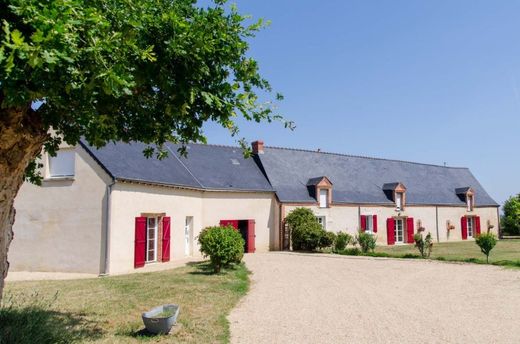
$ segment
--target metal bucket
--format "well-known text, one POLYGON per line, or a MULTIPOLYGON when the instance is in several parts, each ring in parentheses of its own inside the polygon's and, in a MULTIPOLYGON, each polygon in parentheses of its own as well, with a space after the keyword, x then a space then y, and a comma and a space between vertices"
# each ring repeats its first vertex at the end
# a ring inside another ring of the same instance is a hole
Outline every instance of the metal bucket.
POLYGON ((176 323, 180 308, 179 305, 168 304, 166 305, 158 306, 147 312, 142 313, 142 317, 146 330, 151 333, 156 334, 168 334, 172 327, 176 323), (164 312, 172 314, 171 316, 163 317, 157 316, 164 312))

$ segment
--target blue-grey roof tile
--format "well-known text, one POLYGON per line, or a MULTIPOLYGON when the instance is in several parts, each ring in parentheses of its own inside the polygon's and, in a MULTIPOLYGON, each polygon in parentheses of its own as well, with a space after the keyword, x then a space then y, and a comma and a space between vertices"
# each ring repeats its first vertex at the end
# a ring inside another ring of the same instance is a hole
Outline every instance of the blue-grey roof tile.
POLYGON ((309 179, 319 176, 325 176, 334 182, 332 198, 334 202, 343 203, 359 203, 392 204, 383 188, 385 184, 401 182, 407 188, 407 204, 465 205, 463 201, 456 195, 455 188, 470 187, 475 191, 475 201, 477 206, 488 205, 493 206, 497 205, 467 168, 456 168, 393 160, 371 158, 329 153, 270 147, 264 147, 264 154, 258 155, 266 174, 280 201, 285 202, 317 202, 307 187, 309 179))

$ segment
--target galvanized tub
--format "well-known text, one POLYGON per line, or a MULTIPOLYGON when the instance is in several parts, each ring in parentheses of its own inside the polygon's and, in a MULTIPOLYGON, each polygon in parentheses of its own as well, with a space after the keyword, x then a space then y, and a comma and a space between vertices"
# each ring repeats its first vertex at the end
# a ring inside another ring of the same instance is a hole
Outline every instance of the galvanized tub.
POLYGON ((147 312, 142 313, 142 317, 146 330, 151 333, 156 334, 168 334, 172 327, 176 323, 180 308, 179 305, 168 304, 166 305, 158 306, 147 312), (168 313, 166 316, 160 316, 164 313, 168 313))

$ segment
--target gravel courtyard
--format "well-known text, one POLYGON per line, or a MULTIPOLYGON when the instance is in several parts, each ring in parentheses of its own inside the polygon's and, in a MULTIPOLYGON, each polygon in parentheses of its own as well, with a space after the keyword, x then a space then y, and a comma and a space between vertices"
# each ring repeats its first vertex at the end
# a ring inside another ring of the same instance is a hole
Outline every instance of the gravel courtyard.
POLYGON ((250 292, 230 314, 232 343, 506 343, 520 343, 520 270, 512 270, 489 266, 410 260, 393 260, 353 257, 272 252, 272 253, 246 255, 245 261, 252 274, 252 286, 250 292))

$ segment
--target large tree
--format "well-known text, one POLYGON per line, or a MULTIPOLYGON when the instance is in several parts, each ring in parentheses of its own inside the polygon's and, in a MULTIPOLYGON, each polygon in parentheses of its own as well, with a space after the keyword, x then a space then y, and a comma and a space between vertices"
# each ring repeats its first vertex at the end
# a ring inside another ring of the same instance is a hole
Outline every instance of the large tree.
POLYGON ((520 235, 520 194, 517 195, 511 197, 507 200, 506 200, 503 206, 503 215, 501 221, 502 232, 512 235, 520 235))
POLYGON ((168 141, 186 143, 192 141, 206 141, 201 128, 206 121, 214 121, 229 129, 232 135, 238 133, 235 121, 239 116, 259 122, 281 118, 273 113, 272 103, 259 101, 259 91, 271 92, 270 84, 259 74, 257 62, 248 55, 248 38, 263 26, 261 21, 249 23, 249 18, 239 14, 233 6, 227 6, 225 0, 216 0, 204 9, 193 0, 0 0, 0 274, 0 300, 8 268, 7 253, 13 236, 12 228, 15 218, 14 199, 25 178, 35 183, 39 181, 37 159, 43 149, 53 155, 62 141, 75 145, 81 137, 97 148, 114 141, 140 141, 150 145, 143 154, 165 157, 160 145, 168 141))

